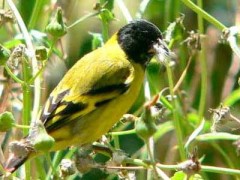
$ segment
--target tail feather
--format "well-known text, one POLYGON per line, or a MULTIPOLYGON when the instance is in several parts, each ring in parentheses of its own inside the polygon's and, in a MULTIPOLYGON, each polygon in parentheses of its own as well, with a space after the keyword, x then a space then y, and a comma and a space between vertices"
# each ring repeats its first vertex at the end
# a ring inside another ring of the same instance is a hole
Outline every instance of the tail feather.
POLYGON ((15 171, 29 158, 32 153, 33 155, 33 149, 32 149, 30 144, 29 143, 26 139, 24 139, 20 141, 15 141, 10 143, 9 147, 10 153, 8 159, 4 164, 4 168, 6 172, 10 172, 11 173, 15 171))
POLYGON ((5 171, 12 173, 18 169, 23 163, 24 165, 24 162, 28 159, 28 155, 24 156, 16 156, 15 154, 11 154, 8 159, 4 166, 5 171))

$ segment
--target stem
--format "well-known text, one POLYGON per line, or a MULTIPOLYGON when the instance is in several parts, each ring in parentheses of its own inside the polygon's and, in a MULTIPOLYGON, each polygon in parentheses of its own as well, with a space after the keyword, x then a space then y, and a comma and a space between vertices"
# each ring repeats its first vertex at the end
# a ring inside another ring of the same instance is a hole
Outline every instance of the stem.
POLYGON ((134 129, 130 129, 132 130, 128 130, 116 132, 109 132, 108 134, 112 136, 126 135, 132 134, 136 133, 136 130, 134 129))
POLYGON ((28 129, 29 131, 30 127, 29 125, 24 125, 14 124, 13 125, 15 128, 28 129))
POLYGON ((51 158, 50 153, 46 153, 46 159, 51 168, 53 176, 55 173, 56 175, 56 169, 53 165, 51 158))
POLYGON ((103 41, 106 42, 109 38, 109 33, 108 22, 107 22, 104 20, 102 20, 102 33, 103 41))
POLYGON ((116 135, 114 135, 113 138, 114 143, 114 147, 117 149, 120 149, 119 137, 116 135))
POLYGON ((222 30, 226 28, 226 26, 225 26, 220 22, 212 16, 210 15, 202 9, 193 3, 192 1, 188 0, 182 0, 183 3, 188 7, 195 12, 200 16, 205 19, 219 29, 222 30))
MULTIPOLYGON (((201 164, 201 168, 200 172, 209 172, 221 174, 236 175, 240 175, 240 170, 236 169, 225 168, 212 166, 202 165, 201 164)), ((181 165, 166 165, 158 163, 157 166, 158 167, 162 169, 174 170, 181 169, 181 165)))
POLYGON ((235 175, 240 175, 240 170, 227 168, 218 167, 203 165, 201 167, 201 171, 204 172, 209 172, 222 174, 235 175))
MULTIPOLYGON (((199 123, 200 123, 204 115, 206 103, 207 91, 207 71, 206 54, 206 49, 204 43, 202 46, 202 50, 201 50, 199 55, 201 71, 201 86, 200 101, 198 113, 199 115, 199 123)), ((202 15, 198 14, 198 26, 199 32, 200 34, 204 34, 204 27, 202 15)), ((202 8, 202 0, 198 0, 197 3, 200 8, 202 8)))
MULTIPOLYGON (((31 58, 32 68, 32 74, 36 74, 37 71, 38 73, 38 67, 36 58, 34 54, 34 47, 31 41, 31 37, 28 32, 27 28, 20 14, 12 0, 7 0, 9 7, 12 11, 14 14, 16 18, 16 20, 22 33, 25 40, 26 45, 28 49, 31 54, 31 58)), ((41 82, 39 77, 35 79, 34 84, 34 99, 32 115, 34 115, 31 117, 34 117, 31 121, 32 124, 35 120, 35 116, 36 118, 38 113, 40 102, 40 94, 41 96, 40 86, 41 82)))
POLYGON ((36 0, 33 10, 30 21, 29 22, 28 27, 29 29, 33 29, 35 26, 40 13, 43 8, 44 1, 42 0, 36 0))
MULTIPOLYGON (((32 55, 33 56, 28 58, 30 59, 31 58, 32 67, 33 71, 33 74, 38 71, 36 58, 34 55, 34 50, 30 35, 29 34, 25 24, 20 14, 12 0, 7 0, 9 7, 12 11, 15 16, 17 22, 25 40, 27 48, 32 55)), ((32 108, 31 99, 31 95, 30 88, 28 84, 26 84, 30 75, 30 72, 28 68, 28 63, 26 63, 24 59, 23 62, 23 68, 24 84, 22 84, 23 94, 23 125, 28 125, 31 117, 31 106, 32 108)), ((40 101, 40 80, 38 77, 34 82, 34 98, 33 113, 33 117, 32 122, 34 119, 37 115, 39 107, 40 101)), ((25 162, 25 178, 26 180, 30 180, 30 171, 31 167, 29 162, 25 162)), ((29 130, 23 129, 24 134, 26 135, 28 131, 29 130)))
POLYGON ((142 1, 139 6, 138 12, 136 13, 136 17, 140 19, 141 19, 144 13, 147 8, 147 7, 151 0, 142 0, 142 1))
MULTIPOLYGON (((28 82, 30 75, 30 68, 26 59, 24 58, 22 59, 23 69, 23 78, 25 83, 23 85, 22 83, 23 95, 23 125, 28 126, 31 118, 31 103, 32 105, 31 98, 31 90, 29 84, 25 82, 28 82)), ((23 132, 25 136, 28 134, 28 129, 23 129, 23 132)))
POLYGON ((46 173, 43 167, 43 163, 39 157, 36 157, 34 160, 36 165, 37 173, 39 178, 42 179, 46 179, 46 173))
POLYGON ((69 29, 75 26, 79 23, 91 17, 93 17, 101 13, 101 11, 97 11, 99 12, 90 13, 82 17, 67 27, 67 29, 69 29))
MULTIPOLYGON (((63 157, 64 156, 63 151, 60 151, 56 152, 52 161, 52 163, 51 163, 54 168, 57 167, 63 157)), ((46 179, 46 180, 50 180, 52 175, 55 175, 53 173, 53 169, 49 169, 48 172, 46 179)))
POLYGON ((169 85, 170 93, 173 99, 172 101, 174 102, 172 103, 173 111, 172 109, 173 115, 173 121, 176 133, 176 136, 178 144, 180 155, 181 160, 184 160, 186 158, 185 155, 183 140, 183 136, 182 131, 179 115, 177 111, 177 101, 174 97, 174 88, 173 77, 171 67, 167 64, 166 66, 167 72, 169 83, 169 85))
POLYGON ((117 0, 116 2, 122 12, 122 13, 128 23, 129 22, 133 20, 133 19, 129 11, 128 10, 128 9, 125 5, 123 1, 124 0, 117 0))
POLYGON ((178 81, 174 87, 173 91, 176 92, 182 83, 184 79, 185 78, 190 65, 192 60, 192 56, 190 56, 188 60, 187 64, 178 81))
MULTIPOLYGON (((154 149, 152 148, 155 148, 150 145, 155 142, 150 142, 154 140, 151 138, 149 138, 148 141, 145 142, 148 154, 148 156, 150 159, 152 166, 153 164, 154 176, 157 177, 158 175, 156 168, 154 156, 154 149)), ((149 180, 153 178, 152 172, 151 171, 153 170, 149 169, 148 170, 147 175, 147 179, 149 180)))
MULTIPOLYGON (((23 85, 22 83, 23 95, 23 101, 22 118, 22 124, 26 126, 27 124, 28 126, 31 119, 31 114, 32 100, 31 102, 32 95, 29 84, 25 83, 23 85)), ((24 82, 28 82, 30 75, 30 71, 28 63, 25 58, 22 59, 23 69, 23 76, 24 82)), ((26 180, 30 180, 31 170, 30 162, 26 162, 25 165, 25 176, 26 180)), ((29 129, 23 129, 23 133, 26 137, 27 133, 28 135, 29 129)))
POLYGON ((5 68, 8 74, 10 75, 12 79, 19 83, 23 85, 24 83, 24 81, 23 81, 16 76, 5 63, 4 69, 5 68))

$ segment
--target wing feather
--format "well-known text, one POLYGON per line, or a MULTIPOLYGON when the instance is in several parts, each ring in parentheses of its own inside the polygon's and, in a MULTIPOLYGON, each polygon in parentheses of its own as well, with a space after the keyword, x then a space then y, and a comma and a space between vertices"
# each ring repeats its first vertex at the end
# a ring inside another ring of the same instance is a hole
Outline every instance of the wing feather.
POLYGON ((73 66, 54 90, 49 97, 44 108, 43 109, 41 114, 40 119, 44 124, 48 132, 54 131, 55 130, 75 119, 77 119, 93 111, 100 106, 102 106, 112 100, 116 98, 127 91, 131 85, 133 78, 133 68, 130 62, 126 60, 119 60, 119 58, 125 58, 125 56, 121 56, 111 57, 114 59, 109 60, 107 56, 99 49, 95 54, 91 53, 86 56, 80 60, 73 66), (99 55, 95 56, 97 52, 99 55))

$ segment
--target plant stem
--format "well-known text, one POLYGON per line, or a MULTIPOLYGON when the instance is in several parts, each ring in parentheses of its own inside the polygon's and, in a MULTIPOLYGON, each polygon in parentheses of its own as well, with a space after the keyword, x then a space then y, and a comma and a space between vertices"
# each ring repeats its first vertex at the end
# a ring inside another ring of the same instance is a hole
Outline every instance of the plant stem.
POLYGON ((24 81, 23 81, 16 76, 5 63, 4 69, 5 68, 7 72, 11 77, 11 78, 22 85, 23 83, 24 85, 24 81))
MULTIPOLYGON (((52 165, 54 168, 58 168, 57 167, 63 157, 64 156, 63 151, 60 151, 56 152, 52 161, 52 165)), ((54 175, 53 172, 53 168, 51 169, 49 169, 48 172, 46 179, 46 180, 50 180, 52 175, 54 175)))
POLYGON ((129 22, 133 20, 133 19, 129 11, 128 10, 128 9, 125 5, 123 1, 124 0, 117 0, 116 2, 122 12, 122 13, 128 23, 129 22))
MULTIPOLYGON (((32 74, 36 74, 38 71, 38 66, 36 58, 34 54, 34 47, 31 41, 31 37, 28 32, 27 28, 20 14, 12 0, 7 0, 9 7, 12 11, 16 18, 16 20, 23 35, 27 48, 31 55, 31 57, 28 57, 31 59, 32 69, 32 74)), ((34 84, 34 99, 32 115, 34 115, 31 117, 34 117, 31 121, 32 124, 35 120, 36 115, 37 116, 39 108, 40 102, 40 94, 41 96, 40 86, 41 82, 39 77, 35 79, 34 84)))
POLYGON ((159 176, 158 175, 156 168, 154 156, 154 146, 152 146, 152 144, 153 142, 154 144, 153 139, 152 137, 147 140, 149 141, 145 141, 146 146, 147 150, 148 156, 150 159, 151 163, 153 166, 154 175, 153 173, 152 175, 152 171, 153 170, 149 169, 148 168, 147 177, 148 180, 153 179, 153 176, 155 176, 155 178, 159 176))
POLYGON ((142 0, 142 1, 139 6, 138 11, 136 14, 136 17, 140 19, 141 19, 144 13, 147 8, 147 7, 151 0, 142 0))
MULTIPOLYGON (((199 123, 200 123, 204 115, 205 109, 206 109, 205 105, 206 107, 207 88, 207 71, 206 54, 206 49, 204 44, 203 42, 201 47, 202 49, 200 52, 199 57, 201 69, 201 74, 200 72, 201 78, 201 85, 200 102, 198 111, 199 117, 199 123)), ((204 27, 202 15, 198 14, 198 26, 199 32, 200 34, 204 34, 204 27)), ((200 8, 202 8, 202 0, 198 0, 197 3, 200 8)))
POLYGON ((108 22, 107 22, 103 20, 101 21, 102 23, 102 33, 103 41, 106 42, 109 38, 109 33, 108 22))
POLYGON ((29 131, 30 127, 29 125, 24 125, 14 124, 13 125, 15 128, 28 129, 29 131))
POLYGON ((93 17, 101 13, 101 11, 97 11, 99 12, 90 13, 80 18, 76 21, 67 27, 67 29, 73 28, 75 26, 79 23, 91 17, 93 17))
MULTIPOLYGON (((209 172, 221 174, 236 175, 240 175, 240 170, 236 169, 225 168, 212 166, 202 165, 201 164, 201 168, 200 172, 209 172)), ((157 162, 157 167, 162 168, 160 169, 176 170, 181 169, 181 165, 166 165, 158 163, 157 162)))
POLYGON ((43 0, 36 0, 33 10, 28 26, 29 29, 33 29, 35 26, 40 13, 42 11, 44 2, 43 0))
MULTIPOLYGON (((7 0, 9 7, 12 11, 15 16, 17 22, 22 33, 27 47, 29 52, 31 53, 31 57, 27 58, 31 59, 32 67, 33 74, 38 71, 37 62, 36 58, 34 55, 34 50, 30 35, 29 34, 25 24, 20 14, 12 0, 7 0)), ((23 119, 24 125, 29 125, 29 123, 31 116, 31 106, 32 108, 31 99, 32 99, 29 85, 27 83, 29 79, 30 75, 29 67, 28 65, 29 61, 27 62, 26 63, 23 59, 23 68, 24 84, 22 84, 23 94, 23 119)), ((34 82, 34 96, 33 113, 32 113, 34 118, 33 118, 31 122, 33 122, 34 119, 37 115, 39 107, 40 101, 40 79, 36 78, 34 82)), ((26 180, 30 180, 30 163, 26 161, 25 166, 25 178, 26 180)), ((26 135, 28 131, 28 130, 24 129, 24 134, 26 135)))
POLYGON ((174 88, 173 77, 171 68, 168 63, 166 66, 168 78, 169 84, 170 93, 172 98, 172 103, 173 111, 172 109, 173 117, 173 123, 175 128, 177 141, 178 142, 178 146, 180 154, 180 157, 182 161, 186 158, 184 148, 183 139, 183 135, 182 133, 180 120, 179 115, 177 111, 178 105, 177 101, 174 97, 174 88))
MULTIPOLYGON (((23 79, 25 83, 23 85, 22 83, 23 95, 23 111, 22 109, 23 117, 23 125, 28 126, 31 118, 31 106, 32 108, 31 95, 32 95, 30 87, 28 83, 26 83, 30 78, 31 68, 30 70, 29 64, 27 60, 28 59, 23 58, 22 61, 23 66, 23 70, 22 75, 23 73, 23 79)), ((28 129, 23 129, 23 132, 25 136, 28 134, 28 129)))
POLYGON ((116 132, 109 132, 108 134, 113 136, 117 136, 116 135, 118 136, 121 135, 125 135, 132 134, 136 133, 136 130, 134 129, 130 129, 132 130, 128 130, 116 132))
POLYGON ((196 5, 190 0, 182 0, 183 3, 188 7, 195 12, 200 16, 205 19, 219 29, 222 30, 226 28, 226 26, 225 26, 220 22, 216 19, 210 15, 202 9, 196 5))

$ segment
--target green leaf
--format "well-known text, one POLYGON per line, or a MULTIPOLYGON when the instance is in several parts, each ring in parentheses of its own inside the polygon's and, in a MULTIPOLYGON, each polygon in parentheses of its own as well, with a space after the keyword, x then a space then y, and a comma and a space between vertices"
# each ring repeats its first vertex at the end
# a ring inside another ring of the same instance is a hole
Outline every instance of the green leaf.
POLYGON ((98 33, 94 33, 90 32, 89 34, 93 37, 92 42, 92 50, 94 50, 98 48, 99 47, 103 46, 104 43, 103 40, 102 34, 98 33))
POLYGON ((183 171, 179 171, 173 174, 175 175, 172 177, 171 176, 171 180, 183 180, 188 177, 187 176, 183 171))
POLYGON ((104 22, 108 24, 108 23, 114 19, 114 15, 113 14, 110 10, 106 9, 102 9, 102 12, 100 14, 100 19, 104 22))
POLYGON ((205 120, 203 119, 201 123, 193 132, 188 139, 184 147, 186 150, 188 148, 191 142, 195 140, 195 139, 200 133, 203 129, 205 124, 205 120))

